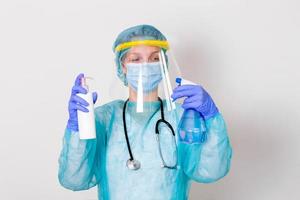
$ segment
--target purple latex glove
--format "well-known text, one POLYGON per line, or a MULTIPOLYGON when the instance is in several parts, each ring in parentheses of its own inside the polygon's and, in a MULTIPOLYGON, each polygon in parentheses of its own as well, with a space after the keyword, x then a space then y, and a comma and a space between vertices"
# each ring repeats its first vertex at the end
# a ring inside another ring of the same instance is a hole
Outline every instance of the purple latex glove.
MULTIPOLYGON (((67 123, 67 128, 74 131, 78 131, 78 123, 77 110, 79 110, 85 112, 89 112, 89 111, 86 107, 89 105, 87 101, 77 95, 75 95, 79 93, 86 94, 87 92, 87 90, 81 86, 81 78, 85 76, 82 73, 77 76, 73 87, 72 88, 71 96, 69 100, 68 110, 69 112, 69 119, 67 123)), ((93 92, 93 102, 94 104, 97 100, 97 93, 95 92, 93 92)))
POLYGON ((173 90, 173 94, 171 96, 173 100, 174 101, 178 99, 178 98, 187 97, 184 101, 182 107, 185 109, 193 109, 201 113, 205 119, 207 119, 214 116, 218 113, 218 110, 209 94, 199 85, 182 85, 177 87, 173 90))

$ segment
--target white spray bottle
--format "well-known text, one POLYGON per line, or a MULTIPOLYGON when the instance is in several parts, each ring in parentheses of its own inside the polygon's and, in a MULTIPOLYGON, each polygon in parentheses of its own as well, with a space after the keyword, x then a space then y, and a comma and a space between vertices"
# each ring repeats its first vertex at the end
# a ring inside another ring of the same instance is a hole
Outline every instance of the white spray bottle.
POLYGON ((87 94, 76 94, 88 102, 89 104, 87 108, 90 111, 88 112, 83 112, 78 110, 77 113, 78 117, 78 121, 79 135, 80 139, 84 140, 85 139, 92 139, 96 138, 95 120, 94 109, 93 97, 92 92, 90 89, 89 85, 87 84, 87 80, 91 80, 93 78, 87 77, 83 77, 81 80, 81 86, 87 90, 87 94))

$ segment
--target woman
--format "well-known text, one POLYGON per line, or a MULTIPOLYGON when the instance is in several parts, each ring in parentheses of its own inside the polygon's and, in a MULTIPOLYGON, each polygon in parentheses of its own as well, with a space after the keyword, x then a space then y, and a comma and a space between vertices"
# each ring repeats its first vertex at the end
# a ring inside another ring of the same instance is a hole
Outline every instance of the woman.
MULTIPOLYGON (((193 109, 201 114, 206 130, 207 137, 205 142, 193 141, 186 142, 176 131, 176 143, 172 144, 161 139, 162 149, 167 152, 165 160, 169 161, 177 157, 178 159, 175 167, 166 166, 162 167, 162 159, 155 136, 155 126, 162 113, 161 111, 166 109, 165 101, 161 102, 158 96, 157 86, 161 79, 160 72, 157 67, 160 50, 167 51, 167 41, 160 31, 150 25, 139 25, 123 31, 116 40, 113 49, 116 54, 116 60, 118 76, 129 89, 129 97, 128 101, 116 100, 95 109, 95 115, 97 139, 85 140, 79 140, 77 117, 77 110, 87 112, 87 103, 75 94, 87 92, 80 85, 81 74, 76 78, 69 104, 69 120, 65 131, 63 147, 59 161, 59 180, 62 186, 75 191, 88 189, 98 185, 98 200, 115 200, 126 199, 133 200, 137 199, 148 200, 187 200, 191 182, 193 180, 202 183, 209 183, 214 182, 225 176, 229 170, 232 151, 223 118, 208 93, 200 85, 186 85, 175 88, 172 95, 174 101, 182 97, 186 97, 182 107, 176 104, 176 116, 165 111, 164 116, 171 126, 177 128, 183 109, 193 109), (146 65, 144 69, 148 72, 143 76, 145 109, 143 113, 135 113, 137 106, 137 85, 138 73, 133 69, 136 65, 141 66, 141 62, 146 65), (129 160, 129 150, 131 155, 129 160), (128 138, 124 135, 125 131, 128 138)), ((94 93, 94 103, 98 95, 94 93)))

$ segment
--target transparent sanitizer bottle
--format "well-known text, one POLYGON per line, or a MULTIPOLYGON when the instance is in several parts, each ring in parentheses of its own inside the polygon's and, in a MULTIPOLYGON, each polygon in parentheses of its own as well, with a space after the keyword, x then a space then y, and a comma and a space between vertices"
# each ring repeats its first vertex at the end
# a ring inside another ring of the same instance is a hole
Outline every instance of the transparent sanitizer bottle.
MULTIPOLYGON (((179 140, 183 142, 191 144, 194 143, 202 143, 206 141, 206 129, 204 119, 202 115, 197 111, 193 109, 185 109, 183 113, 181 119, 179 123, 178 132, 179 130, 179 140)), ((190 81, 181 78, 177 78, 176 81, 179 85, 196 85, 196 84, 190 81)))

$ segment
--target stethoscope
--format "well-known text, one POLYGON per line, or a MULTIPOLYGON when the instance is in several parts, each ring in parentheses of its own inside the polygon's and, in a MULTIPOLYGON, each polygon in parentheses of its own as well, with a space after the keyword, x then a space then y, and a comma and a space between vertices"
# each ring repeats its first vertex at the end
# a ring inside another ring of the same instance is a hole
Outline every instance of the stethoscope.
MULTIPOLYGON (((175 136, 175 132, 172 126, 169 122, 164 119, 163 103, 161 99, 162 98, 157 97, 160 102, 161 119, 160 119, 156 122, 155 131, 156 135, 156 139, 158 143, 159 152, 162 162, 162 167, 165 168, 173 169, 177 169, 177 161, 178 163, 177 154, 177 148, 175 136), (171 165, 167 165, 164 159, 162 154, 161 147, 159 139, 159 125, 161 124, 165 124, 170 130, 173 136, 174 137, 172 137, 175 144, 176 152, 176 160, 175 164, 171 165)), ((141 165, 141 164, 138 160, 134 159, 129 141, 127 130, 126 121, 126 117, 125 113, 127 104, 129 100, 130 99, 127 99, 124 104, 123 109, 123 120, 124 130, 127 146, 130 157, 127 161, 126 165, 129 169, 133 170, 137 170, 140 169, 141 165)))

